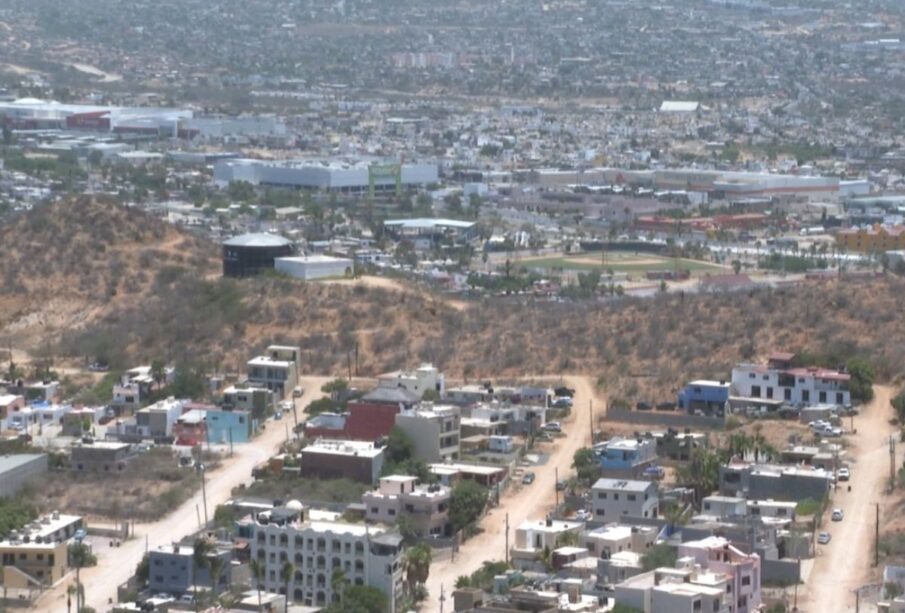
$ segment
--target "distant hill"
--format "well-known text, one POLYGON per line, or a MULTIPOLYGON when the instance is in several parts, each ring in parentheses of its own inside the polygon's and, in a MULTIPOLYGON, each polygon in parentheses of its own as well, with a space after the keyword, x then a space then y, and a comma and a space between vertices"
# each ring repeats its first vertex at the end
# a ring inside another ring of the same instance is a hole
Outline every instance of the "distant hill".
POLYGON ((634 400, 662 401, 671 399, 688 378, 726 377, 733 362, 760 357, 775 349, 806 350, 840 360, 859 354, 873 361, 881 378, 890 380, 905 373, 905 282, 897 277, 843 283, 835 280, 779 290, 761 289, 726 294, 670 295, 605 303, 490 299, 468 303, 467 309, 411 285, 399 289, 303 282, 275 277, 235 281, 220 278, 218 248, 138 211, 84 199, 37 209, 0 231, 0 277, 5 285, 0 302, 0 336, 12 336, 27 347, 52 342, 58 354, 89 359, 102 354, 122 366, 157 357, 235 372, 251 353, 271 342, 300 344, 306 372, 343 375, 357 353, 360 374, 367 375, 431 360, 452 376, 472 379, 579 372, 597 377, 608 394, 634 400))

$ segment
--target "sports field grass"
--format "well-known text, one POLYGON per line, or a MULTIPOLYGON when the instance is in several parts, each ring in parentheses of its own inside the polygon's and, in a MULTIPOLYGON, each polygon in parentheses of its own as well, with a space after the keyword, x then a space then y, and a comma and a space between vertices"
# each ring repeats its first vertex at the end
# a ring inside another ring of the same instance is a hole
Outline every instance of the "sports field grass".
MULTIPOLYGON (((644 273, 654 271, 673 270, 676 266, 674 259, 646 254, 637 256, 621 254, 617 257, 611 257, 608 253, 605 267, 599 258, 596 263, 592 263, 593 255, 584 254, 580 256, 556 256, 526 260, 520 263, 530 269, 560 269, 569 271, 612 270, 617 273, 644 273)), ((687 269, 693 273, 710 272, 725 272, 727 268, 708 262, 686 259, 679 259, 678 264, 679 269, 687 269)))

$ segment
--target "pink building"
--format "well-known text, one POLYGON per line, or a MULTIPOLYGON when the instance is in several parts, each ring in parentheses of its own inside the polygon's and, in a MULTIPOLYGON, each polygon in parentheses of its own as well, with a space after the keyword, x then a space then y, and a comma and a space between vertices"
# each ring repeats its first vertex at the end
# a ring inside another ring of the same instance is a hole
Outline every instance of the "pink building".
POLYGON ((679 559, 692 558, 696 564, 713 573, 721 573, 727 576, 729 591, 727 598, 731 613, 747 613, 757 610, 761 602, 761 570, 760 557, 756 554, 746 554, 731 544, 727 539, 713 536, 697 541, 689 541, 678 546, 679 559))

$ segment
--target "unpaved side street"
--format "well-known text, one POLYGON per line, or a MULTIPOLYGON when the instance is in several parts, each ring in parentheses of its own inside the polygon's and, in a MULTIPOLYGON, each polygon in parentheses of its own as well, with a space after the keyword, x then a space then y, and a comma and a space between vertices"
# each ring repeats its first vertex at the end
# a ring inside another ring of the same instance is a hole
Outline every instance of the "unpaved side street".
MULTIPOLYGON (((599 417, 605 413, 605 403, 595 393, 592 382, 587 377, 565 376, 564 380, 566 385, 575 389, 574 407, 568 419, 563 422, 565 437, 556 439, 550 446, 551 457, 544 465, 529 469, 536 474, 536 481, 528 486, 516 486, 502 496, 501 505, 493 509, 480 523, 483 532, 463 544, 454 560, 441 560, 432 564, 427 584, 430 596, 421 610, 432 613, 440 610, 441 585, 448 603, 456 580, 461 575, 470 574, 476 570, 486 561, 504 560, 506 537, 505 531, 506 515, 509 514, 510 536, 510 546, 513 541, 515 528, 525 520, 542 518, 555 504, 555 485, 557 468, 560 480, 568 478, 571 472, 571 465, 575 451, 589 444, 590 419, 588 412, 588 400, 593 399, 595 416, 599 417)), ((450 611, 452 605, 446 604, 443 610, 450 611)))
POLYGON ((846 461, 851 465, 851 481, 839 483, 838 491, 832 497, 831 508, 841 508, 844 512, 844 521, 832 523, 828 512, 822 529, 833 535, 829 545, 817 545, 817 556, 804 590, 804 597, 799 597, 799 609, 808 612, 829 612, 856 611, 854 589, 869 582, 873 560, 876 503, 880 503, 881 510, 890 467, 888 439, 890 435, 896 433, 896 427, 888 423, 892 415, 890 400, 894 392, 890 387, 875 386, 875 399, 862 409, 855 421, 856 435, 848 437, 849 445, 846 461))

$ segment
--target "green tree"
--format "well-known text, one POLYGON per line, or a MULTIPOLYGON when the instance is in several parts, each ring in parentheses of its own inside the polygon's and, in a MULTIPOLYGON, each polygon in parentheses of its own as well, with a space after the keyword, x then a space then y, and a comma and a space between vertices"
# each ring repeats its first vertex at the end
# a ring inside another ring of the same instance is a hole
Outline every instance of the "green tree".
POLYGON ((600 472, 598 459, 593 449, 585 447, 576 451, 573 457, 572 468, 576 470, 578 480, 590 487, 594 481, 598 476, 600 472))
POLYGON ((80 611, 84 606, 85 599, 84 588, 80 580, 80 572, 81 568, 95 565, 97 562, 96 558, 87 545, 81 542, 77 542, 69 545, 68 550, 69 566, 76 568, 76 610, 80 611))
POLYGON ((855 357, 848 360, 846 364, 846 369, 851 377, 850 386, 851 395, 853 402, 860 403, 865 403, 871 401, 874 395, 873 386, 875 374, 873 368, 869 362, 862 358, 855 357))
POLYGON ((341 607, 344 603, 344 596, 348 581, 345 571, 341 568, 338 567, 333 569, 330 583, 332 592, 334 596, 338 595, 338 601, 341 607))
POLYGON ((674 567, 676 563, 678 554, 676 549, 669 545, 660 543, 656 545, 643 554, 641 559, 642 565, 645 571, 650 571, 662 567, 674 567))
POLYGON ((452 525, 457 531, 474 524, 486 506, 488 494, 488 489, 471 480, 462 480, 453 489, 450 496, 449 514, 452 525))
POLYGON ((251 574, 258 597, 258 609, 259 613, 263 612, 262 599, 262 587, 265 571, 263 562, 252 557, 249 564, 251 574))
POLYGON ((700 501, 704 496, 708 495, 719 487, 719 470, 722 460, 717 452, 701 448, 697 448, 692 451, 690 459, 678 472, 678 483, 692 488, 695 493, 695 500, 700 501))
POLYGON ((281 581, 284 587, 285 595, 285 600, 284 613, 288 613, 288 607, 291 599, 289 586, 295 569, 292 563, 287 560, 283 564, 280 571, 280 575, 281 581))
POLYGON ((164 361, 160 359, 154 359, 151 364, 150 369, 150 373, 158 391, 161 389, 162 385, 166 378, 165 365, 164 361))
POLYGON ((406 580, 410 596, 414 594, 417 586, 425 584, 428 578, 432 559, 432 551, 429 545, 423 542, 407 549, 405 557, 406 580))
POLYGON ((331 399, 336 403, 340 402, 342 398, 348 390, 349 384, 347 380, 342 378, 337 378, 325 384, 321 388, 322 392, 330 395, 331 399))
POLYGON ((214 551, 214 547, 211 541, 204 537, 197 537, 193 543, 193 553, 192 560, 193 568, 192 576, 195 589, 194 597, 195 609, 196 611, 200 610, 201 600, 199 586, 199 578, 201 570, 207 568, 211 577, 212 585, 214 582, 213 574, 210 568, 210 563, 211 555, 214 551))
POLYGON ((342 604, 338 603, 333 603, 324 609, 325 613, 384 613, 388 605, 388 601, 387 597, 380 589, 370 586, 362 586, 354 585, 349 587, 345 590, 344 601, 342 604))

